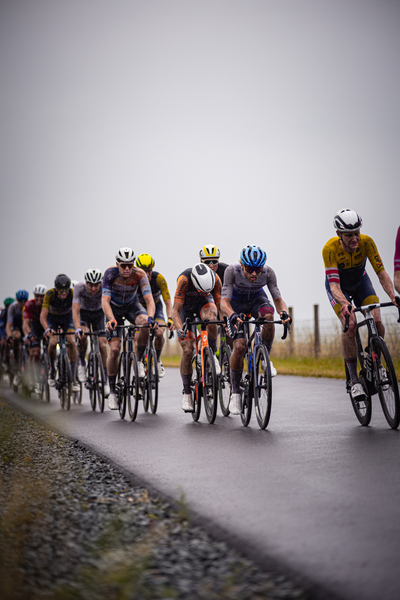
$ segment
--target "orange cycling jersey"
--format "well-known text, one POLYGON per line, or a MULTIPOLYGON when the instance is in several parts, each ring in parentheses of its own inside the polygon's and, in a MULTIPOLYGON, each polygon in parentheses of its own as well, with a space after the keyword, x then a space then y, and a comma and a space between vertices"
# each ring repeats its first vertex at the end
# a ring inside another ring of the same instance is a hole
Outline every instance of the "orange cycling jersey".
POLYGON ((361 279, 365 271, 365 265, 368 258, 377 275, 385 270, 383 263, 376 246, 371 237, 361 234, 357 249, 352 253, 345 252, 341 245, 339 237, 333 237, 326 243, 322 251, 326 274, 329 284, 338 284, 343 287, 352 286, 361 279))

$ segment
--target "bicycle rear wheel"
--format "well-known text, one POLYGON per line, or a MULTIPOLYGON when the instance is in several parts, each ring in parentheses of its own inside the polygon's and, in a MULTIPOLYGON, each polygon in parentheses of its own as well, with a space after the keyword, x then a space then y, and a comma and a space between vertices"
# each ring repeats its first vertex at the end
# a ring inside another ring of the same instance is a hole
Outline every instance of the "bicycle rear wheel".
POLYGON ((242 399, 242 410, 240 414, 243 426, 247 426, 250 422, 252 411, 252 394, 253 392, 251 384, 251 372, 248 367, 248 360, 249 356, 247 355, 244 362, 243 372, 242 379, 243 386, 242 399))
POLYGON ((353 399, 350 392, 351 387, 350 382, 350 378, 348 370, 345 363, 346 379, 346 388, 350 396, 352 406, 355 414, 360 424, 364 426, 368 426, 370 422, 372 413, 372 407, 371 396, 368 390, 368 387, 365 381, 363 369, 360 370, 360 382, 363 388, 364 392, 364 396, 359 396, 353 399))
POLYGON ((66 410, 70 410, 71 400, 71 395, 72 377, 70 365, 67 355, 63 354, 61 357, 60 365, 61 373, 59 373, 60 382, 61 386, 61 402, 62 408, 66 410))
POLYGON ((104 369, 100 353, 97 353, 95 357, 95 387, 97 392, 97 396, 99 411, 102 412, 104 411, 104 384, 105 378, 104 369))
POLYGON ((137 415, 138 408, 139 394, 139 384, 138 367, 136 355, 132 352, 127 356, 126 375, 126 396, 128 407, 129 416, 131 421, 134 421, 137 415))
POLYGON ((140 382, 142 390, 143 403, 144 411, 148 413, 149 405, 148 384, 148 380, 149 372, 148 374, 149 362, 149 357, 147 352, 143 358, 143 362, 145 370, 145 376, 140 382))
POLYGON ((373 350, 376 354, 376 369, 374 372, 376 386, 384 415, 388 423, 392 429, 397 429, 400 422, 400 406, 399 391, 396 374, 391 356, 386 344, 382 338, 373 340, 373 350))
POLYGON ((210 424, 214 423, 216 417, 218 397, 217 377, 215 369, 214 356, 211 348, 207 347, 204 350, 204 382, 203 389, 204 405, 207 419, 210 424))
POLYGON ((267 426, 270 418, 272 399, 272 387, 270 362, 268 353, 264 346, 258 346, 256 350, 253 381, 254 387, 254 401, 256 417, 260 428, 264 430, 267 426))
POLYGON ((93 411, 95 411, 96 407, 96 395, 97 389, 96 391, 95 372, 95 362, 94 353, 90 352, 88 360, 88 364, 86 384, 88 388, 89 392, 90 404, 93 411))
POLYGON ((42 358, 40 374, 40 398, 45 400, 46 402, 50 402, 50 387, 48 381, 49 371, 47 351, 46 354, 43 354, 42 358))
POLYGON ((230 377, 230 361, 231 351, 230 347, 226 344, 222 344, 220 348, 220 354, 219 358, 220 362, 221 372, 219 380, 219 397, 220 405, 223 416, 228 416, 230 413, 229 408, 229 404, 231 392, 230 377))
POLYGON ((192 361, 192 385, 191 383, 192 390, 192 394, 194 405, 194 411, 191 413, 193 421, 197 422, 199 419, 201 411, 201 402, 203 387, 201 381, 201 372, 200 367, 197 366, 197 359, 198 355, 195 355, 192 361))
POLYGON ((156 351, 152 350, 149 354, 147 358, 147 394, 148 400, 152 414, 156 413, 158 405, 158 379, 159 381, 158 373, 157 358, 156 351))
POLYGON ((116 385, 116 390, 118 401, 120 419, 124 419, 126 410, 126 404, 125 385, 127 385, 126 378, 125 380, 126 375, 124 367, 124 359, 123 361, 125 355, 122 352, 119 357, 118 369, 116 385))

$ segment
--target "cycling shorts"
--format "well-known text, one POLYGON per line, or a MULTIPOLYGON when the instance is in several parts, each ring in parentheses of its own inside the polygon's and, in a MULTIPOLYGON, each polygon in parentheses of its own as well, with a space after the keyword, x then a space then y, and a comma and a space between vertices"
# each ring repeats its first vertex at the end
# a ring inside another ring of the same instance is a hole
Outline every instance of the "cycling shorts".
MULTIPOLYGON (((378 303, 379 301, 371 281, 367 273, 365 271, 362 277, 355 286, 349 286, 345 288, 341 287, 343 293, 350 303, 354 302, 355 306, 359 306, 378 303)), ((327 277, 326 276, 325 285, 329 301, 336 314, 339 315, 341 308, 341 304, 336 301, 333 297, 327 277)))
MULTIPOLYGON (((202 312, 205 307, 210 308, 214 308, 215 312, 215 318, 217 318, 218 312, 213 296, 210 294, 206 296, 199 296, 199 300, 196 304, 190 303, 189 307, 184 305, 180 313, 180 315, 183 325, 187 317, 188 318, 193 319, 196 317, 202 318, 202 312)), ((194 339, 194 335, 192 331, 188 331, 185 339, 194 339)))
MULTIPOLYGON (((89 330, 91 324, 93 331, 99 331, 105 329, 105 316, 102 310, 90 311, 85 310, 81 309, 80 314, 80 320, 81 326, 86 326, 89 330)), ((98 337, 105 337, 105 333, 98 337)))
POLYGON ((239 315, 243 313, 247 315, 251 315, 253 318, 257 318, 261 310, 262 315, 260 316, 264 316, 267 314, 274 314, 274 308, 270 302, 267 295, 264 290, 261 290, 259 294, 253 299, 245 302, 237 300, 231 299, 231 306, 234 311, 239 315))
MULTIPOLYGON (((111 305, 114 316, 117 321, 118 326, 124 325, 124 319, 128 320, 134 326, 137 317, 141 314, 147 316, 147 310, 142 306, 136 297, 134 301, 128 305, 118 306, 113 304, 111 305)), ((122 329, 117 329, 107 333, 107 339, 109 340, 115 337, 122 337, 122 329)))
POLYGON ((155 315, 154 319, 157 321, 160 321, 165 322, 165 318, 163 310, 163 305, 161 301, 162 300, 160 300, 155 303, 156 312, 155 310, 155 315))
POLYGON ((48 313, 47 318, 48 325, 52 330, 57 331, 59 326, 65 333, 72 333, 76 330, 73 322, 72 313, 72 309, 69 313, 62 315, 57 315, 48 313))

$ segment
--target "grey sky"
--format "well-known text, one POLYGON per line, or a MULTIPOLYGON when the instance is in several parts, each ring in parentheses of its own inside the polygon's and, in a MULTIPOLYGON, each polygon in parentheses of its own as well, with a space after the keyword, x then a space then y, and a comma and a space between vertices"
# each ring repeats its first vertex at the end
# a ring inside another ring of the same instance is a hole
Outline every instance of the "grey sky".
POLYGON ((243 246, 255 242, 266 250, 269 264, 275 269, 283 297, 301 319, 311 318, 313 304, 320 303, 323 317, 333 315, 325 295, 321 247, 334 234, 332 219, 338 209, 351 206, 363 216, 364 231, 375 239, 388 272, 393 277, 394 240, 400 218, 398 194, 400 154, 400 3, 394 0, 295 0, 291 1, 151 0, 0 0, 0 194, 2 210, 0 301, 22 287, 31 291, 37 282, 52 286, 56 273, 65 272, 73 279, 81 280, 86 269, 111 267, 118 247, 125 246, 154 255, 157 269, 166 276, 172 294, 178 273, 197 262, 199 248, 206 243, 217 243, 227 263, 236 261, 243 246))

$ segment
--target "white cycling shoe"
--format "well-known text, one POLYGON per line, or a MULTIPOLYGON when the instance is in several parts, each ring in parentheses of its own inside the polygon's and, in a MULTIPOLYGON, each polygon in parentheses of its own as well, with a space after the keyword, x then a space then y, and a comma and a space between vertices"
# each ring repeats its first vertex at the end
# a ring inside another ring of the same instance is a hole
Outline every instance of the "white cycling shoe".
POLYGON ((110 393, 110 388, 108 384, 104 384, 104 397, 107 398, 109 397, 110 393))
POLYGON ((115 393, 110 393, 108 401, 108 408, 111 410, 117 410, 118 408, 118 402, 117 397, 115 393))
POLYGON ((157 363, 158 374, 159 378, 163 378, 165 374, 165 369, 161 361, 157 363))
POLYGON ((221 370, 220 366, 219 361, 216 355, 214 353, 214 361, 216 374, 217 376, 221 374, 221 370))
POLYGON ((191 392, 190 394, 185 394, 184 392, 182 400, 182 410, 186 412, 193 412, 194 408, 194 403, 191 392))
POLYGON ((350 393, 352 398, 354 399, 361 396, 365 396, 365 393, 361 384, 361 383, 358 382, 354 384, 351 387, 350 393))
POLYGON ((229 410, 232 415, 240 415, 242 411, 242 407, 241 394, 239 393, 232 393, 230 399, 229 406, 229 410))
POLYGON ((142 361, 138 361, 138 374, 139 378, 144 378, 145 376, 145 370, 144 365, 142 361))
POLYGON ((78 382, 77 381, 73 381, 71 385, 71 391, 75 393, 81 392, 80 391, 80 386, 78 382))
POLYGON ((80 364, 78 366, 78 377, 79 381, 83 383, 84 382, 86 381, 86 368, 84 365, 80 364))

